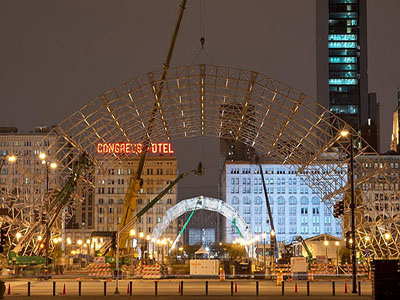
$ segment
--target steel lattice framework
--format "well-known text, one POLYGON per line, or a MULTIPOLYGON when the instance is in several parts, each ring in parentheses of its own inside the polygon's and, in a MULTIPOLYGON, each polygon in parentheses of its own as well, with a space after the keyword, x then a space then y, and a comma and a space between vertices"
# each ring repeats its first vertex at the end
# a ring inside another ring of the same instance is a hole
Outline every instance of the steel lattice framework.
MULTIPOLYGON (((228 67, 203 65, 169 68, 161 99, 157 95, 161 71, 151 72, 104 92, 57 126, 52 133, 58 136, 48 148, 39 150, 51 153, 61 166, 58 183, 62 183, 71 170, 71 165, 84 150, 97 167, 104 168, 102 162, 106 156, 108 163, 120 164, 124 159, 124 155, 104 154, 100 159, 95 149, 98 143, 114 143, 118 142, 141 143, 147 134, 153 142, 172 141, 189 137, 206 136, 235 140, 255 148, 258 152, 292 168, 294 172, 307 178, 310 185, 315 188, 328 207, 342 199, 349 203, 348 167, 350 158, 350 139, 341 137, 340 132, 344 129, 350 131, 355 145, 359 148, 355 155, 356 198, 356 225, 357 247, 361 250, 369 249, 378 257, 387 256, 398 257, 400 248, 399 233, 399 215, 395 205, 398 201, 398 179, 384 162, 350 126, 305 94, 257 72, 228 67), (375 195, 377 193, 384 194, 385 210, 377 210, 375 195), (154 102, 157 108, 151 135, 147 130, 154 102), (369 160, 367 153, 374 155, 374 162, 369 160), (390 239, 384 239, 385 233, 390 233, 390 239), (367 168, 369 162, 374 166, 382 167, 367 168)), ((344 218, 344 230, 350 226, 344 218)), ((347 207, 345 214, 350 214, 347 207)))
POLYGON ((237 227, 245 240, 249 240, 254 237, 248 226, 238 211, 234 207, 227 203, 221 200, 209 197, 201 196, 183 200, 179 202, 171 208, 167 210, 160 223, 158 223, 151 236, 156 239, 160 239, 164 230, 165 230, 172 221, 187 212, 190 212, 194 210, 205 210, 217 212, 219 213, 231 221, 234 221, 237 227))

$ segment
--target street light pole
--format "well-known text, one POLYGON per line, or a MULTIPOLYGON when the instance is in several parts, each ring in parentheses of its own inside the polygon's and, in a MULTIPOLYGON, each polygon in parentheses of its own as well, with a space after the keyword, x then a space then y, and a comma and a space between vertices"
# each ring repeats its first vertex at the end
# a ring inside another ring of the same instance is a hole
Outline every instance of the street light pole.
POLYGON ((350 187, 351 197, 350 202, 351 224, 351 237, 352 241, 351 246, 352 268, 352 293, 357 293, 357 273, 356 254, 356 250, 355 221, 355 206, 354 173, 354 156, 353 141, 353 137, 351 132, 347 130, 342 130, 340 133, 343 138, 348 136, 350 144, 350 187))
POLYGON ((336 248, 336 260, 337 258, 336 265, 336 275, 338 275, 338 270, 339 262, 338 257, 339 245, 339 241, 337 241, 335 242, 336 248))
POLYGON ((118 229, 117 233, 117 237, 116 242, 117 240, 116 251, 116 278, 115 289, 114 294, 120 294, 119 289, 119 249, 120 251, 119 246, 120 236, 120 232, 118 229))
POLYGON ((264 231, 263 236, 263 256, 264 268, 264 272, 266 269, 266 234, 264 231))
POLYGON ((353 138, 351 132, 349 137, 350 143, 350 169, 351 175, 350 179, 351 197, 350 210, 351 208, 351 232, 353 243, 351 244, 352 246, 352 293, 357 293, 357 271, 356 256, 356 252, 355 245, 356 247, 355 226, 355 205, 354 182, 354 161, 353 138))
POLYGON ((46 209, 45 230, 45 235, 44 239, 45 251, 45 265, 46 279, 49 279, 48 274, 49 276, 49 266, 48 262, 49 258, 49 248, 50 238, 49 217, 49 207, 50 203, 49 190, 49 166, 53 169, 57 168, 57 164, 54 162, 51 163, 47 160, 46 159, 47 155, 43 152, 39 153, 39 158, 45 166, 46 170, 46 194, 48 201, 46 201, 46 209))
MULTIPOLYGON (((48 213, 49 204, 47 201, 46 206, 46 211, 45 230, 45 265, 46 279, 49 274, 49 265, 48 261, 49 257, 49 245, 48 245, 50 241, 49 230, 48 222, 49 218, 48 213)), ((48 197, 49 189, 49 169, 47 163, 46 164, 46 193, 48 197)))

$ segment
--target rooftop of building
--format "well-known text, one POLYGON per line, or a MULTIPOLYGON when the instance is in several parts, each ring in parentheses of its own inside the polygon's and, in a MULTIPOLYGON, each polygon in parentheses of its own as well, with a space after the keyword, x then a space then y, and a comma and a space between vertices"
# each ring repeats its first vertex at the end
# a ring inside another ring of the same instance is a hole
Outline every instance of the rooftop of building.
POLYGON ((49 126, 45 126, 41 125, 43 126, 37 126, 32 130, 28 132, 20 132, 18 128, 16 127, 11 127, 13 126, 8 127, 6 126, 0 127, 0 135, 4 136, 5 135, 9 136, 12 135, 22 136, 27 135, 38 135, 49 134, 54 127, 55 126, 47 127, 49 126))

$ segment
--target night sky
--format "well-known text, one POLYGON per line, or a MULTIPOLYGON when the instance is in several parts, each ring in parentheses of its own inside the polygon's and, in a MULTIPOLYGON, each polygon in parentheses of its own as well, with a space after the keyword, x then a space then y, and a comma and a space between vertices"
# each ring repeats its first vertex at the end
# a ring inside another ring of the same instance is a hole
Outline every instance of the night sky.
MULTIPOLYGON (((180 1, 174 0, 148 0, 144 1, 124 0, 19 0, 1 0, 0 5, 0 92, 0 126, 15 126, 24 131, 32 130, 34 126, 57 124, 97 95, 106 90, 149 71, 160 69, 165 56, 180 1)), ((283 82, 312 96, 316 96, 315 53, 315 0, 232 0, 206 1, 206 48, 211 60, 202 54, 195 62, 195 58, 200 48, 200 0, 189 0, 172 61, 172 66, 185 65, 196 63, 211 63, 255 70, 283 82)), ((368 0, 368 33, 369 91, 378 92, 378 100, 381 104, 381 147, 383 151, 388 150, 392 126, 392 113, 396 105, 396 87, 400 87, 400 0, 368 0)))

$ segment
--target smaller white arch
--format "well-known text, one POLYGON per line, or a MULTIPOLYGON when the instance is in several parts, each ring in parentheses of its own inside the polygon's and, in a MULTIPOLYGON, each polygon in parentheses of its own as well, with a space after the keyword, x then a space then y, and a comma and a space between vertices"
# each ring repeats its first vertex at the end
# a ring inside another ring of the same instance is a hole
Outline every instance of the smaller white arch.
POLYGON ((179 202, 171 208, 167 210, 160 223, 158 223, 152 234, 152 238, 159 239, 162 235, 162 233, 168 226, 172 221, 185 213, 190 211, 203 209, 205 210, 214 211, 219 213, 228 219, 235 223, 240 232, 245 240, 250 240, 253 236, 249 227, 241 216, 239 212, 234 207, 227 203, 221 200, 209 197, 201 196, 192 198, 186 199, 179 202))

